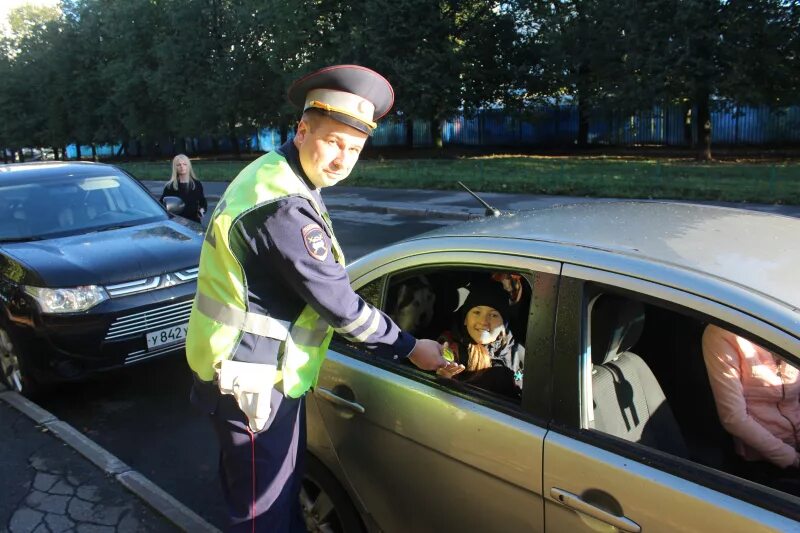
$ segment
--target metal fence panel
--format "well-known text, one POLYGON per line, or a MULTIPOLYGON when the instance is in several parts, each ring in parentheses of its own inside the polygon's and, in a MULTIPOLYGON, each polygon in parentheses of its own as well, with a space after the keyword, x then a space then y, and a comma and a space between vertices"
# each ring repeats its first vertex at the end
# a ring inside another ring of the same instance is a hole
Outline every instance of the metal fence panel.
MULTIPOLYGON (((577 141, 579 125, 578 107, 573 104, 533 106, 522 116, 508 114, 499 109, 484 110, 469 116, 458 116, 443 123, 443 142, 447 145, 480 146, 569 146, 577 141)), ((696 109, 689 111, 684 105, 667 105, 629 114, 610 111, 593 113, 589 121, 588 140, 590 144, 630 146, 644 144, 684 146, 697 139, 696 127, 687 138, 687 122, 696 116, 696 109)), ((800 106, 773 108, 766 106, 739 106, 716 101, 711 110, 712 142, 719 145, 776 145, 800 142, 800 106)), ((229 152, 233 149, 229 138, 204 136, 178 142, 168 139, 155 143, 157 153, 167 154, 184 148, 189 156, 214 151, 229 152)), ((391 116, 379 124, 370 141, 373 146, 405 146, 407 122, 391 116)), ((280 145, 280 135, 277 129, 263 128, 257 134, 240 140, 240 150, 272 151, 280 145)), ((413 147, 429 147, 434 143, 429 121, 413 120, 413 147)), ((119 151, 120 145, 96 145, 98 157, 112 157, 119 151)), ((76 158, 76 145, 68 145, 66 152, 67 158, 76 158)), ((91 146, 81 146, 81 156, 91 155, 91 146)), ((136 144, 128 146, 129 155, 138 155, 136 144)))

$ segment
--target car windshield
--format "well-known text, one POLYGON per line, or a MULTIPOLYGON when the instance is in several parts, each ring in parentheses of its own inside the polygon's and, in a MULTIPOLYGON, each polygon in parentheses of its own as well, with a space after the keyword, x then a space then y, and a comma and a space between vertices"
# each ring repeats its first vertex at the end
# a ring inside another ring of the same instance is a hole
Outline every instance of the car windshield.
POLYGON ((154 199, 128 176, 110 173, 105 175, 91 177, 71 175, 56 179, 50 178, 32 183, 13 183, 5 186, 0 183, 0 210, 5 214, 0 221, 0 242, 34 240, 104 230, 164 219, 168 216, 154 199))

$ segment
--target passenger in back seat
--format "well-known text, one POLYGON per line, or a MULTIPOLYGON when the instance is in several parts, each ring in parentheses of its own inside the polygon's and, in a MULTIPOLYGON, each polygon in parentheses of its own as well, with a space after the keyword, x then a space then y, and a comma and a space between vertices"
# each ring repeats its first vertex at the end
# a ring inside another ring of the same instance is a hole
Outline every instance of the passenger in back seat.
POLYGON ((734 438, 736 452, 744 460, 739 473, 743 476, 800 496, 800 371, 776 355, 740 336, 712 324, 707 326, 702 339, 703 355, 721 423, 734 438))

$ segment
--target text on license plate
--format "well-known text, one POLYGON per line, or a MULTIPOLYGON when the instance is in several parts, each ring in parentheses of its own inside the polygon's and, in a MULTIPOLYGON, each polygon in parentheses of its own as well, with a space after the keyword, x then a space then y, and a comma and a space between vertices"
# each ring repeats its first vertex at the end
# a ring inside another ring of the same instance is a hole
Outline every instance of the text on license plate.
POLYGON ((179 342, 185 339, 188 328, 188 323, 186 323, 159 330, 151 331, 145 333, 148 351, 154 348, 179 342))

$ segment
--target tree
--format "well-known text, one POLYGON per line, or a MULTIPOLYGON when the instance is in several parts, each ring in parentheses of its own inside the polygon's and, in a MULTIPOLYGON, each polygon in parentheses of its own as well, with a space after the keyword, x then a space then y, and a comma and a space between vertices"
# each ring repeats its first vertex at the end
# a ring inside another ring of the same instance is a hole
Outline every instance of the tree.
POLYGON ((406 120, 409 133, 412 119, 421 119, 429 122, 435 147, 442 147, 442 122, 461 111, 470 112, 484 105, 500 102, 513 78, 513 66, 508 59, 514 37, 512 16, 499 2, 472 0, 444 0, 433 2, 426 0, 362 0, 358 2, 327 1, 321 17, 317 18, 317 31, 322 45, 313 47, 311 65, 319 65, 340 62, 352 62, 373 68, 387 77, 396 90, 395 116, 406 120))
POLYGON ((51 129, 63 134, 63 124, 59 124, 60 114, 50 114, 56 106, 55 101, 58 97, 57 89, 54 85, 55 73, 58 67, 52 55, 53 42, 58 41, 61 29, 60 10, 50 7, 25 4, 10 11, 8 18, 10 33, 3 40, 3 57, 0 64, 3 75, 0 84, 0 105, 6 118, 0 128, 0 137, 9 145, 19 147, 39 147, 47 145, 54 139, 51 129))

